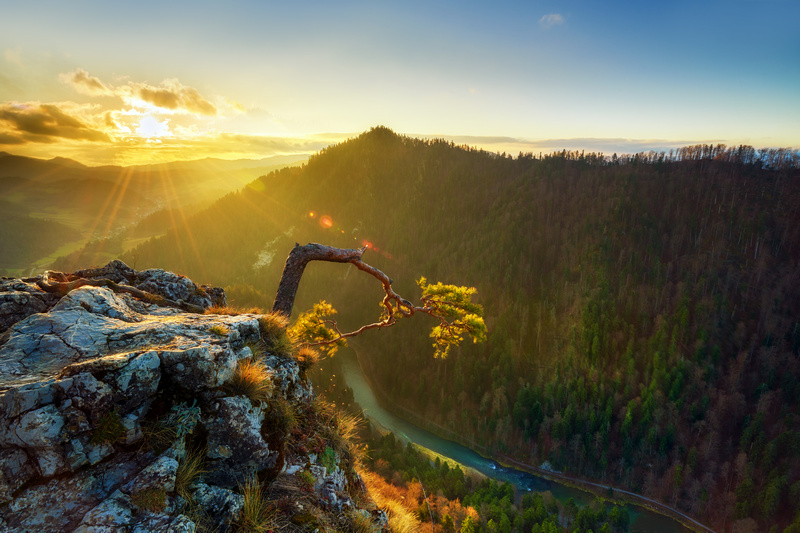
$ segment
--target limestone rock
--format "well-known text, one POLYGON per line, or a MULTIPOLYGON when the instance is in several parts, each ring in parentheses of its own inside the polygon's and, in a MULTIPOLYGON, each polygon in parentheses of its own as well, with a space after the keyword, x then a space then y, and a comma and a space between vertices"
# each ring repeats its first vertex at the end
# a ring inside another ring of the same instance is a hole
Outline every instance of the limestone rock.
MULTIPOLYGON (((235 374, 239 361, 253 355, 247 344, 261 339, 258 317, 193 314, 139 300, 104 287, 82 286, 63 296, 41 290, 35 280, 0 280, 0 315, 11 317, 0 326, 0 532, 193 532, 199 527, 228 532, 235 523, 243 506, 242 484, 257 478, 274 479, 286 463, 293 472, 310 469, 317 483, 298 513, 327 512, 335 514, 354 507, 348 477, 338 466, 329 470, 319 464, 317 456, 284 456, 299 445, 285 442, 293 436, 272 428, 267 406, 232 394, 226 385, 235 374), (205 462, 188 482, 182 468, 203 449, 205 462)), ((135 271, 117 260, 101 268, 85 270, 53 279, 107 279, 168 298, 206 307, 225 303, 224 291, 196 285, 185 277, 158 270, 135 271)), ((264 359, 274 383, 273 400, 284 402, 297 412, 310 408, 314 392, 293 358, 268 355, 264 359)))
POLYGON ((254 407, 248 399, 241 397, 227 397, 218 400, 212 404, 204 424, 205 428, 208 432, 208 449, 207 456, 212 462, 214 472, 210 479, 218 485, 229 488, 245 481, 248 476, 266 469, 271 469, 276 465, 277 453, 270 450, 261 433, 264 414, 260 408, 254 407))

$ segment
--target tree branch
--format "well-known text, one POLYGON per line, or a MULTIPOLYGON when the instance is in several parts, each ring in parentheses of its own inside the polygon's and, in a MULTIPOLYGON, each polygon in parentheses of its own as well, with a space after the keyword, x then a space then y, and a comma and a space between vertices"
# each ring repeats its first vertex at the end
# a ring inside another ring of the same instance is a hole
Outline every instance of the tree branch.
MULTIPOLYGON (((427 314, 439 320, 441 329, 456 338, 458 332, 467 332, 476 335, 477 330, 461 320, 470 312, 476 312, 470 308, 480 308, 472 304, 468 305, 448 300, 440 300, 430 295, 424 296, 422 300, 423 306, 415 305, 395 292, 392 287, 392 281, 385 273, 363 261, 362 256, 366 249, 341 249, 314 243, 303 246, 296 244, 287 258, 272 310, 288 316, 291 314, 295 297, 301 277, 308 262, 316 260, 332 262, 349 263, 375 278, 381 283, 385 293, 382 303, 385 309, 385 314, 382 320, 362 326, 357 330, 342 334, 335 320, 327 320, 321 321, 329 325, 335 337, 314 342, 307 342, 307 346, 318 346, 329 345, 360 334, 368 329, 379 329, 394 325, 399 317, 411 317, 417 312, 427 314), (452 316, 452 308, 458 309, 459 318, 452 316)), ((480 318, 481 325, 485 333, 485 326, 480 318)), ((468 289, 467 296, 475 290, 468 289)), ((446 349, 442 348, 442 355, 446 354, 446 349)), ((442 341, 442 346, 450 344, 442 341)))
POLYGON ((84 286, 106 287, 116 293, 127 293, 142 301, 164 307, 174 307, 187 312, 203 314, 204 308, 184 301, 176 301, 126 285, 119 284, 109 279, 92 279, 67 277, 64 273, 47 271, 42 278, 36 282, 41 289, 47 292, 59 294, 63 296, 75 289, 84 286))

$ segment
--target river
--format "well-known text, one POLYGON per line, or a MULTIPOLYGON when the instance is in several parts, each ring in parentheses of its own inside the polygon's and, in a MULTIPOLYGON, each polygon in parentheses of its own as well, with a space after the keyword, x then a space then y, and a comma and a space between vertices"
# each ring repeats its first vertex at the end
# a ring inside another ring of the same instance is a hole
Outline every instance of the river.
MULTIPOLYGON (((502 482, 508 481, 521 491, 550 491, 561 503, 572 497, 580 506, 590 503, 595 497, 590 493, 549 480, 521 470, 505 467, 490 459, 484 457, 462 445, 439 437, 395 415, 382 407, 377 400, 365 378, 354 351, 350 349, 342 349, 337 356, 341 365, 343 376, 347 384, 353 391, 355 401, 363 408, 365 415, 392 432, 399 438, 405 441, 409 441, 475 470, 487 476, 502 482)), ((631 518, 631 531, 639 533, 691 533, 679 522, 641 507, 626 505, 631 518)))

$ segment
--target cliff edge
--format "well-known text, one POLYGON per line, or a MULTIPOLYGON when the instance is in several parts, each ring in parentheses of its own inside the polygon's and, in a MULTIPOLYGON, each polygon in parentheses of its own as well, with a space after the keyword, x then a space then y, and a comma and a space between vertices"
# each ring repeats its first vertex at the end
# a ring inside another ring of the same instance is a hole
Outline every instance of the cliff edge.
POLYGON ((347 441, 347 421, 315 396, 301 364, 276 335, 286 334, 269 315, 248 314, 230 315, 189 312, 225 305, 224 292, 161 270, 135 271, 117 260, 102 268, 26 279, 0 278, 0 531, 104 532, 268 531, 272 529, 385 531, 386 515, 375 507, 355 470, 356 448, 347 441), (247 388, 248 378, 257 388, 247 388))

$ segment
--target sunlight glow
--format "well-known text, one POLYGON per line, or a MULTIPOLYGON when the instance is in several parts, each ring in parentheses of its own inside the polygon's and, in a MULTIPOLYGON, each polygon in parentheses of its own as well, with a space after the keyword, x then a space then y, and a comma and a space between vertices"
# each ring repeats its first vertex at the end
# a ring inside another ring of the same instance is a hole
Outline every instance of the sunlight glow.
POLYGON ((149 115, 141 119, 139 126, 136 131, 136 133, 143 137, 150 138, 171 137, 172 133, 170 132, 168 124, 169 120, 168 119, 160 122, 155 118, 149 115))

